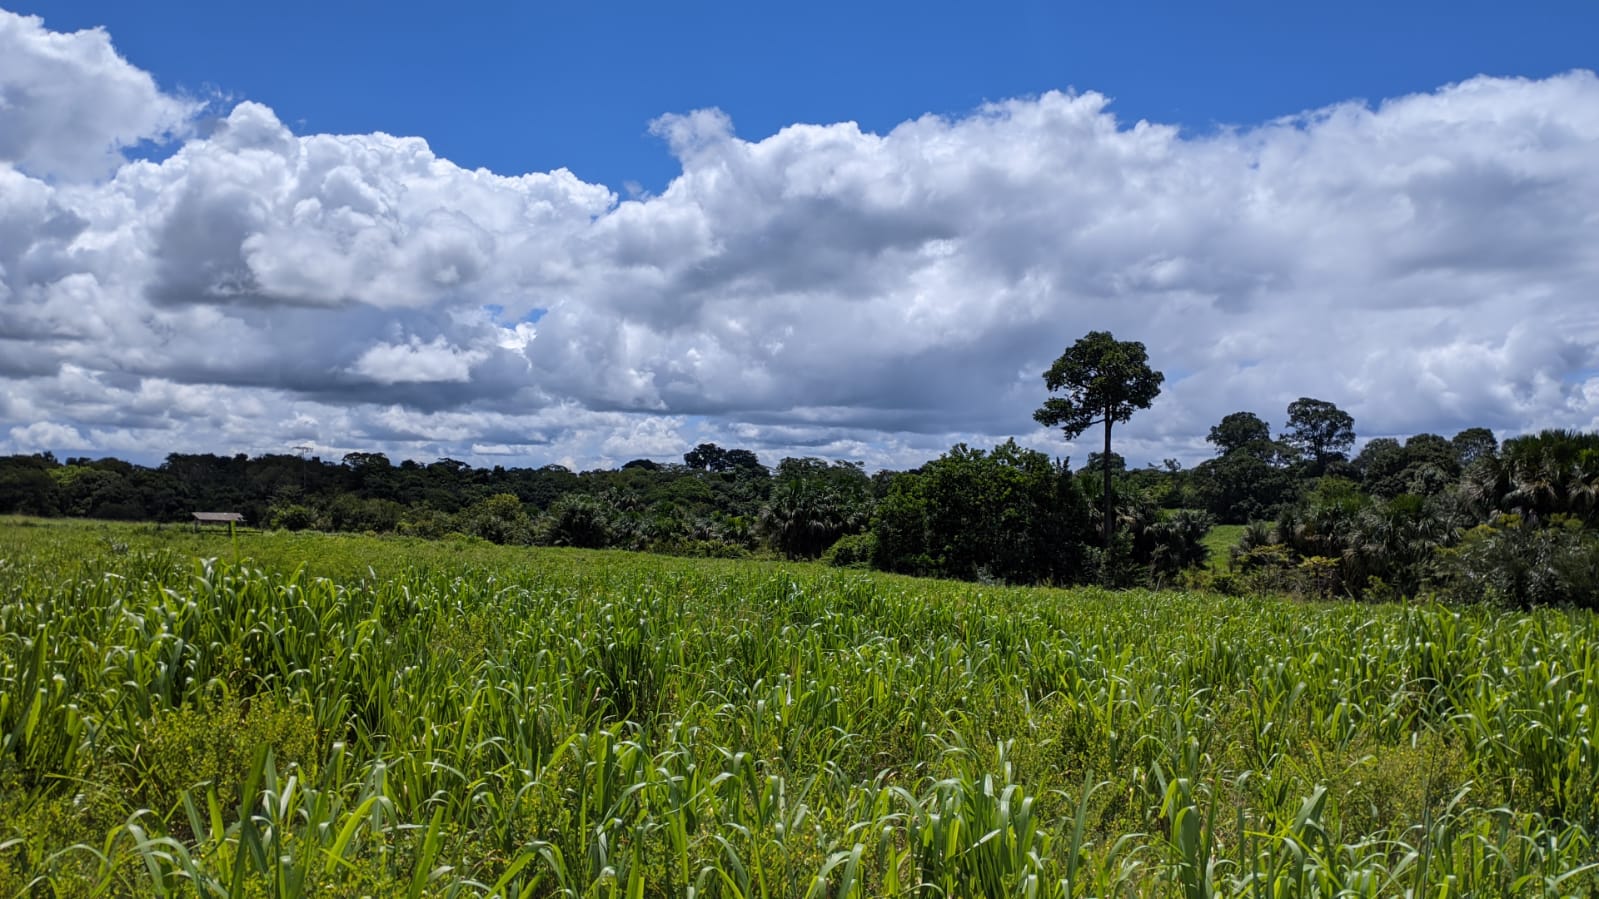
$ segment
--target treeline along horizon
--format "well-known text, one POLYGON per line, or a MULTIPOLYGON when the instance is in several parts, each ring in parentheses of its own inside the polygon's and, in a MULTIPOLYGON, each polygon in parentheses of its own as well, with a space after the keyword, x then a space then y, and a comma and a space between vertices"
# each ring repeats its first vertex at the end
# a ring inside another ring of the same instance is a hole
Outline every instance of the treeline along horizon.
POLYGON ((1167 584, 1180 582, 1232 592, 1261 591, 1385 598, 1435 591, 1453 597, 1497 600, 1521 606, 1564 602, 1592 606, 1599 572, 1599 434, 1555 430, 1498 441, 1487 428, 1371 440, 1353 457, 1354 421, 1332 403, 1304 397, 1289 406, 1286 427, 1274 437, 1268 423, 1250 411, 1229 414, 1208 433, 1216 456, 1187 469, 1176 462, 1129 469, 1118 454, 1092 453, 1080 468, 1009 441, 986 451, 961 444, 915 470, 867 473, 859 463, 789 457, 769 469, 752 450, 700 444, 674 464, 638 458, 615 469, 575 472, 562 466, 477 468, 455 459, 392 462, 383 452, 352 452, 335 462, 289 454, 235 455, 172 453, 158 466, 46 453, 0 457, 0 513, 182 523, 195 511, 237 511, 262 528, 384 533, 440 538, 456 534, 500 543, 631 549, 697 556, 769 555, 916 574, 1017 583, 1167 584), (1112 472, 1116 538, 1108 555, 1097 541, 1104 517, 1093 497, 1104 465, 1112 472), (1214 523, 1245 526, 1227 564, 1209 566, 1205 540, 1214 523))

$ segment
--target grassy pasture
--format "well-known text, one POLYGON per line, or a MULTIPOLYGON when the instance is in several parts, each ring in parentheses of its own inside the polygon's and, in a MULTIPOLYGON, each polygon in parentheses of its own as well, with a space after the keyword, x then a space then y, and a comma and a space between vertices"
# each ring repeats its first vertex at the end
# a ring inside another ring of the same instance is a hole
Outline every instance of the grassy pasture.
POLYGON ((1202 541, 1208 552, 1208 565, 1212 571, 1226 571, 1230 563, 1230 551, 1238 542, 1246 529, 1245 525, 1231 524, 1219 524, 1213 526, 1202 541))
POLYGON ((774 563, 731 562, 364 537, 214 532, 0 519, 0 896, 724 896, 1592 896, 1599 890, 1598 618, 1586 613, 1304 603, 1195 594, 994 588, 774 563))

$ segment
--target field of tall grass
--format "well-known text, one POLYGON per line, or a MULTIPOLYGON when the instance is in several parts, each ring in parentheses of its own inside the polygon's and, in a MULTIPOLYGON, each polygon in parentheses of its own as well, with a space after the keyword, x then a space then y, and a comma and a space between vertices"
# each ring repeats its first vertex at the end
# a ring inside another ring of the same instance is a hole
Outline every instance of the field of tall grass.
POLYGON ((0 519, 0 896, 569 896, 573 897, 1588 896, 1599 894, 1599 655, 1592 613, 1295 602, 1195 594, 998 588, 787 565, 323 535, 219 534, 0 519))

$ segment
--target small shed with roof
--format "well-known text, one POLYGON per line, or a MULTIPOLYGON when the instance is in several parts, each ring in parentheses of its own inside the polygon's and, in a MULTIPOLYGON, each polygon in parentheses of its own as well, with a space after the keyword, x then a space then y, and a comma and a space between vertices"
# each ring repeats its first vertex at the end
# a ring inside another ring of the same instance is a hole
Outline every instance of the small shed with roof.
POLYGON ((202 524, 226 524, 231 535, 235 524, 243 524, 245 519, 241 513, 233 512, 193 512, 194 527, 197 532, 202 524))

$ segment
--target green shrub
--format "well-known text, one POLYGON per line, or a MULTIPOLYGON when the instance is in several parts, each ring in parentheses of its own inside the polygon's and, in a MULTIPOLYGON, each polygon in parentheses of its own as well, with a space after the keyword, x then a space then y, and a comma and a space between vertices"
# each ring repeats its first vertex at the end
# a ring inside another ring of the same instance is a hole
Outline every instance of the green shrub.
POLYGON ((451 516, 443 511, 426 507, 410 509, 397 525, 397 532, 403 535, 431 539, 441 539, 453 531, 451 516))
POLYGON ((125 763, 132 775, 132 796, 163 817, 180 809, 184 790, 197 790, 202 796, 208 787, 215 790, 224 810, 237 808, 241 786, 253 763, 258 746, 271 747, 281 772, 296 766, 314 768, 318 752, 317 730, 310 713, 269 696, 256 696, 245 702, 231 697, 160 712, 146 722, 136 756, 125 763))
POLYGON ((834 567, 863 569, 870 568, 877 551, 877 538, 872 532, 843 536, 832 544, 821 556, 821 561, 834 567))
POLYGON ((742 546, 725 540, 713 539, 698 540, 694 539, 680 539, 652 545, 649 551, 682 557, 697 558, 744 559, 752 557, 750 551, 742 546))
POLYGON ((496 544, 527 545, 533 541, 533 525, 520 499, 515 494, 501 493, 478 502, 461 512, 457 519, 458 530, 472 536, 477 536, 496 544))
POLYGON ((278 506, 274 506, 269 514, 269 526, 275 529, 295 531, 305 530, 313 527, 316 521, 316 512, 305 505, 295 503, 278 506))
POLYGON ((1599 540, 1573 519, 1559 519, 1547 527, 1534 527, 1515 515, 1504 515, 1494 522, 1468 530, 1459 545, 1438 554, 1439 583, 1451 598, 1467 601, 1489 601, 1524 609, 1544 605, 1573 605, 1580 608, 1599 609, 1599 540))

